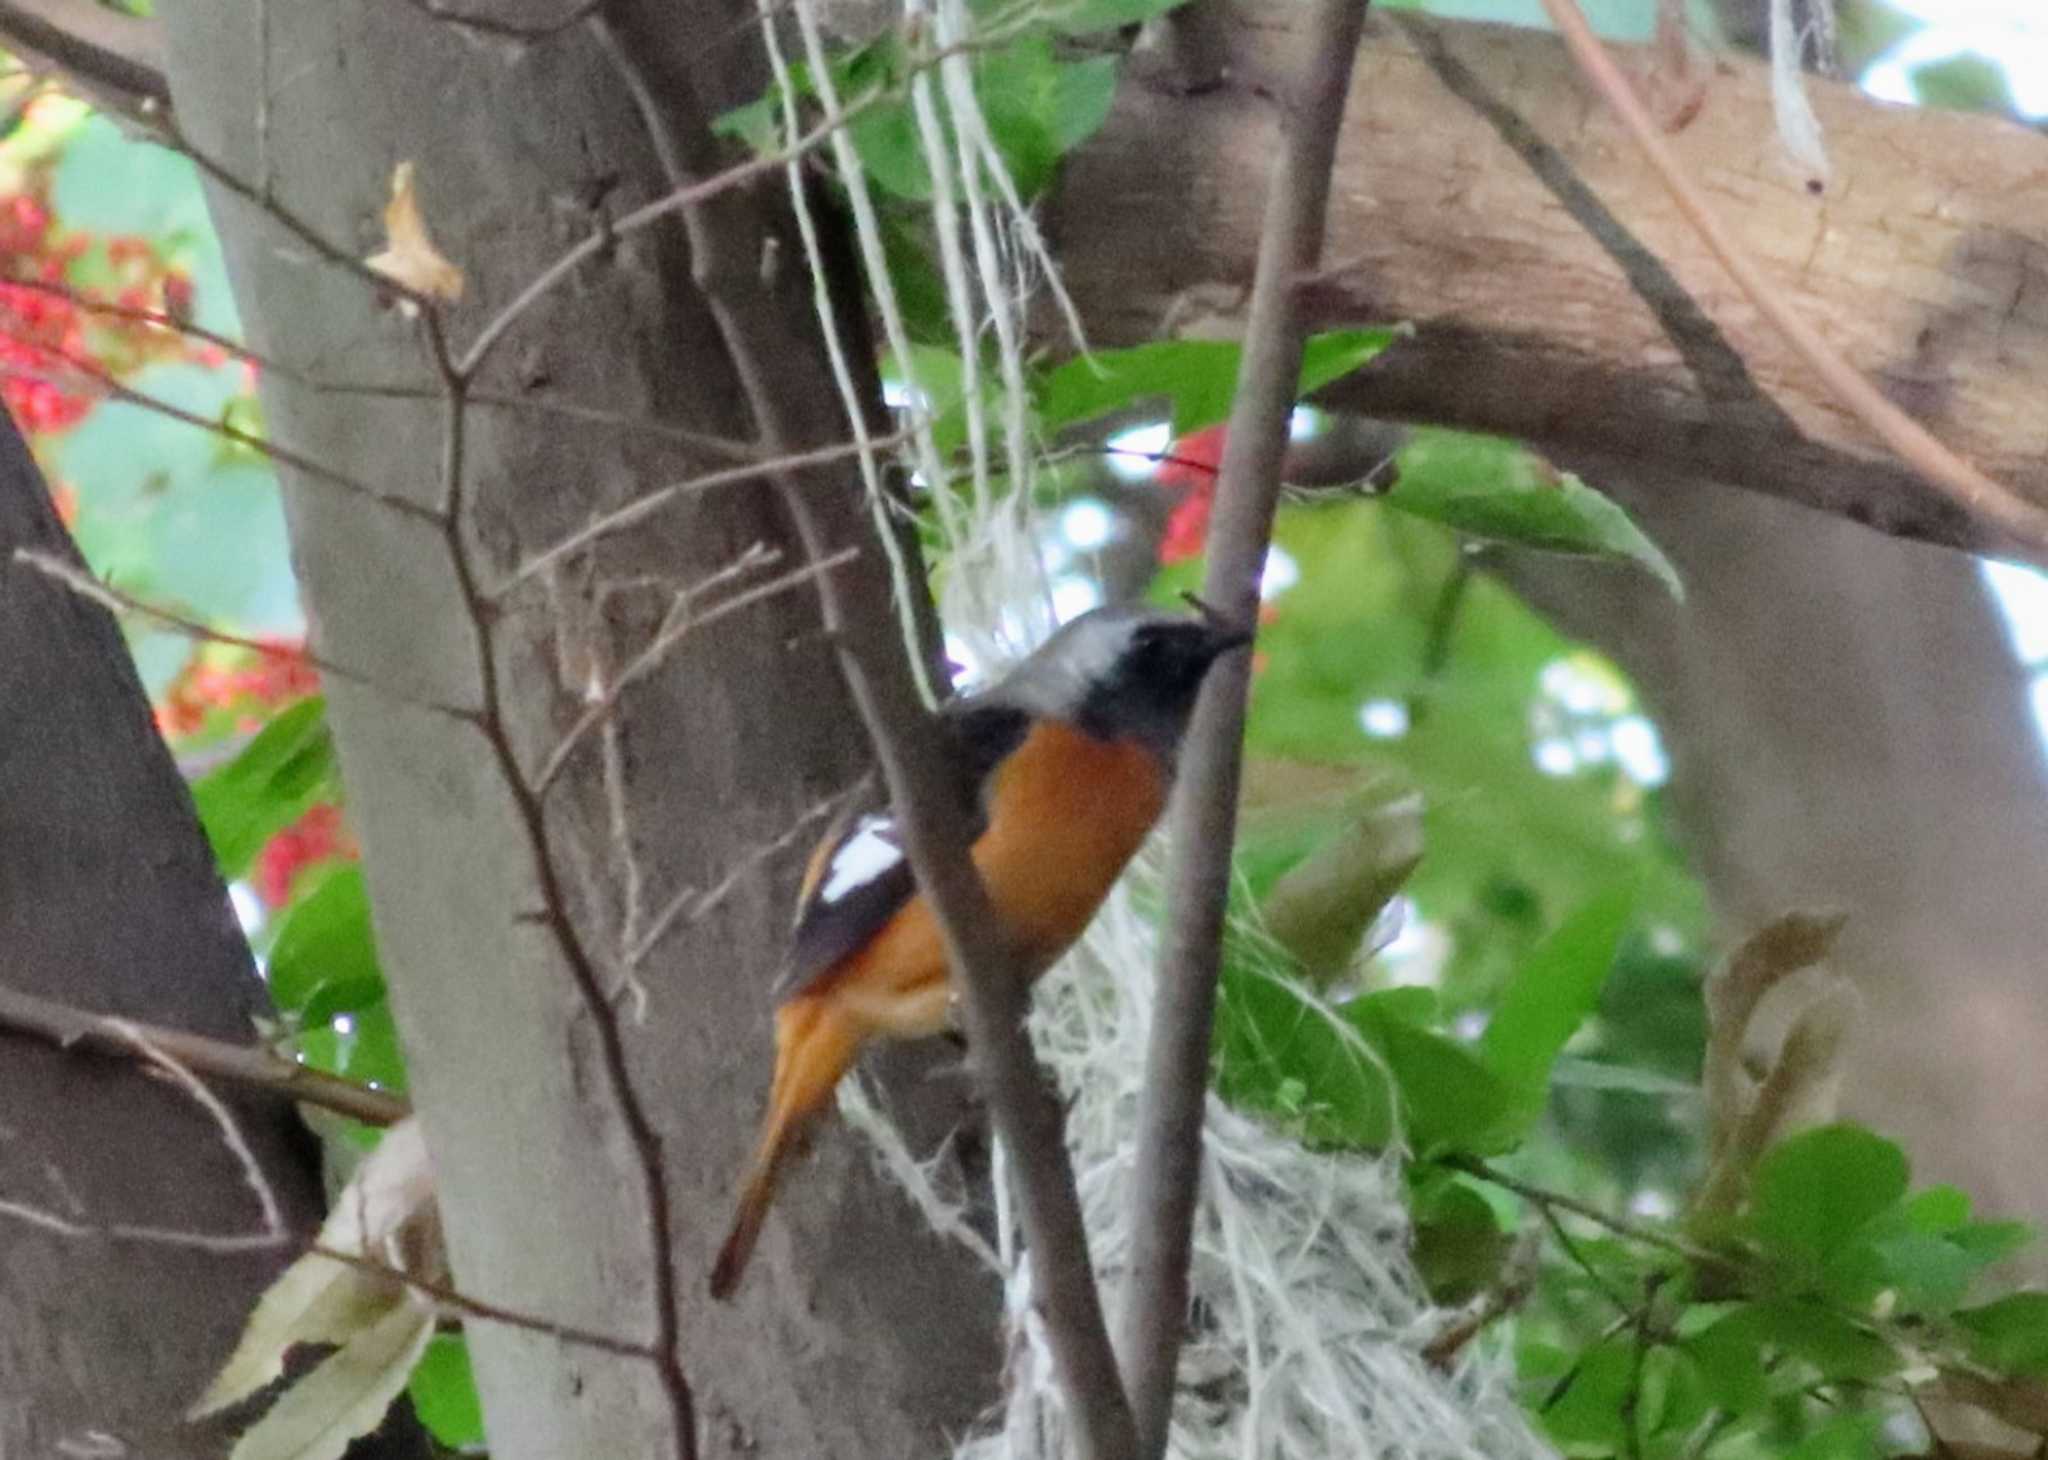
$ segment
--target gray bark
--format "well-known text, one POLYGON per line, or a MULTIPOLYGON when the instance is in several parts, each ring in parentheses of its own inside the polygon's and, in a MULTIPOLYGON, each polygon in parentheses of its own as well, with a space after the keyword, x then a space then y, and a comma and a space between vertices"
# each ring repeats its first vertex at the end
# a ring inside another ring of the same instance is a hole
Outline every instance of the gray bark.
MULTIPOLYGON (((837 1129, 785 1193, 739 1303, 714 1308, 702 1285, 765 1094, 771 1052, 766 999, 806 838, 771 846, 865 769, 866 752, 806 589, 771 598, 690 639, 621 705, 624 829, 615 826, 594 736, 544 803, 544 845, 479 725, 431 706, 480 707, 486 639, 467 608, 440 527, 300 473, 285 472, 295 556, 324 656, 362 671, 381 688, 332 684, 331 713, 372 893, 378 938, 438 1179, 457 1284, 480 1299, 641 1340, 655 1335, 657 1253, 673 1250, 679 1344, 708 1454, 924 1455, 966 1424, 994 1392, 995 1287, 958 1250, 939 1243, 837 1129), (731 877, 731 891, 701 917, 681 920, 638 971, 646 1005, 619 997, 625 924, 731 877), (565 910, 572 943, 541 914, 565 910), (629 1103, 652 1130, 636 1138, 629 1103)), ((414 161, 428 225, 469 286, 448 318, 458 346, 572 242, 669 189, 643 119, 586 24, 526 45, 482 36, 387 0, 271 7, 269 57, 257 50, 259 4, 165 5, 177 113, 196 144, 358 257, 375 252, 393 164, 414 161), (257 127, 266 75, 271 89, 267 137, 257 127)), ((592 663, 617 665, 646 643, 678 590, 761 542, 796 564, 794 538, 763 483, 693 498, 509 599, 488 636, 504 746, 530 772, 577 716, 592 663)), ((752 434, 735 372, 693 281, 680 223, 671 220, 597 256, 521 322, 479 384, 741 437, 752 434)), ((651 432, 476 404, 467 412, 464 541, 486 583, 606 509, 719 462, 651 432)), ((252 344, 320 380, 437 386, 414 329, 348 273, 309 257, 257 209, 215 188, 212 199, 252 344)), ((471 1340, 496 1457, 676 1455, 675 1408, 649 1365, 482 1325, 471 1340)), ((264 390, 273 438, 333 469, 431 508, 440 501, 444 410, 435 400, 376 399, 310 388, 271 373, 264 390)), ((605 8, 685 143, 700 142, 704 118, 762 88, 748 6, 650 3, 605 8)), ((749 270, 779 256, 772 306, 799 344, 775 348, 775 384, 810 440, 846 435, 805 319, 810 291, 774 176, 746 203, 749 270)), ((834 538, 872 550, 849 469, 813 498, 834 538)), ((958 1088, 917 1079, 903 1109, 944 1129, 958 1088)), ((563 7, 497 6, 498 20, 543 19, 563 7)))
MULTIPOLYGON (((1356 71, 1333 192, 1328 268, 1307 292, 1312 329, 1411 321, 1417 333, 1326 394, 1333 408, 1520 436, 1550 451, 1596 453, 1661 480, 1714 480, 1820 507, 1896 534, 1981 549, 2005 546, 1883 452, 1752 310, 1549 33, 1376 14, 1356 71)), ((2048 138, 2000 119, 1886 107, 1835 83, 1811 83, 1836 178, 1818 197, 1782 157, 1761 65, 1732 59, 1707 75, 1697 116, 1668 140, 1775 283, 1835 347, 1955 450, 2030 500, 2048 503, 2048 420, 2037 406, 2048 377, 2048 253, 2036 201, 2048 138)), ((1302 20, 1288 7, 1239 8, 1232 85, 1200 95, 1126 83, 1106 128, 1072 158, 1049 216, 1072 292, 1096 345, 1124 345, 1175 333, 1235 336, 1240 330, 1275 133, 1269 80, 1302 20)), ((1650 52, 1622 52, 1654 102, 1686 100, 1652 73, 1650 52)))
POLYGON ((1919 1182, 1953 1181, 1990 1213, 2038 1220, 2048 1205, 2038 1134, 2048 1117, 2048 1079, 2038 1056, 2048 1012, 2038 953, 2048 942, 2048 908, 2036 886, 2048 856, 2048 763, 2030 717, 2027 679, 1970 557, 1890 539, 1811 512, 1743 494, 1629 482, 1613 463, 1580 462, 1601 485, 1615 487, 1677 565, 1690 590, 1682 611, 1635 575, 1521 555, 1511 574, 1553 618, 1616 655, 1651 700, 1672 754, 1674 811, 1730 939, 1795 906, 1835 906, 1850 916, 1831 963, 1855 982, 1866 1001, 1846 1062, 1845 1110, 1906 1143, 1919 1182))
MULTIPOLYGON (((13 559, 17 547, 73 557, 37 470, 12 422, 0 414, 0 938, 8 986, 88 1010, 227 1039, 247 1040, 268 1004, 182 781, 157 732, 119 630, 106 611, 13 559)), ((188 1427, 181 1416, 210 1380, 260 1293, 293 1252, 286 1247, 229 1254, 155 1242, 59 1234, 5 1214, 0 1230, 0 1455, 107 1454, 101 1435, 153 1460, 220 1456, 230 1430, 224 1421, 188 1427)), ((126 1061, 69 1054, 23 1038, 0 1039, 0 1198, 88 1227, 141 1225, 216 1236, 262 1233, 261 1210, 217 1123, 187 1094, 126 1061)), ((221 1091, 294 1237, 319 1224, 318 1153, 285 1100, 221 1091)))

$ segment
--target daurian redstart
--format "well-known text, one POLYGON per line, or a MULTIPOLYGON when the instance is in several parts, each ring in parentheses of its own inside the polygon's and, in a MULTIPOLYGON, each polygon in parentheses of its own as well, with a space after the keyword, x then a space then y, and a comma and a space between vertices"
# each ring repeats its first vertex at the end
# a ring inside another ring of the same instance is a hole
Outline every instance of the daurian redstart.
MULTIPOLYGON (((972 856, 1028 977, 1037 978, 1079 937, 1166 805, 1178 748, 1203 679, 1218 657, 1249 642, 1251 633, 1207 613, 1198 618, 1134 607, 1112 607, 1078 616, 992 688, 949 704, 939 715, 963 800, 978 818, 972 856)), ((782 1169, 868 1039, 926 1037, 946 1030, 953 990, 939 930, 913 876, 886 804, 872 796, 843 810, 818 847, 801 882, 791 958, 774 991, 777 1058, 767 1113, 733 1224, 710 1277, 713 1297, 731 1295, 753 1250, 782 1169)))

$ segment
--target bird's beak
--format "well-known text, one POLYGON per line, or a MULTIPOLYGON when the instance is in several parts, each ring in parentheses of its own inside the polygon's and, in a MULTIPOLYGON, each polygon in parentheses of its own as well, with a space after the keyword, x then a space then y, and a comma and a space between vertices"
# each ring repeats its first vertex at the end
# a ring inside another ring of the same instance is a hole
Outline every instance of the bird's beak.
POLYGON ((1211 659, 1216 658, 1252 643, 1255 633, 1255 626, 1235 623, 1221 612, 1192 592, 1186 592, 1181 595, 1200 615, 1207 637, 1207 648, 1211 659))

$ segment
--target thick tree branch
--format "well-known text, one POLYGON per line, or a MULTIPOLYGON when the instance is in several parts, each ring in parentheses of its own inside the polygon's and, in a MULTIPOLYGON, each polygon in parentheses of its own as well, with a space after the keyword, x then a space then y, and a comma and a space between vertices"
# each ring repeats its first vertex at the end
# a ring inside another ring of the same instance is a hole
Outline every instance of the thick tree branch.
POLYGON ((278 1093, 373 1125, 389 1126, 410 1113, 407 1102, 395 1095, 313 1069, 256 1044, 242 1044, 164 1027, 116 1019, 0 985, 0 1030, 41 1039, 65 1049, 86 1051, 132 1061, 141 1053, 136 1040, 123 1030, 140 1031, 146 1042, 192 1072, 278 1093))
POLYGON ((1574 0, 1542 0, 1583 74, 1614 110, 1664 184, 1680 212, 1751 302, 1844 408, 1848 410, 1938 490, 2038 555, 2048 554, 2048 510, 2017 497, 1961 459, 1873 387, 1829 345, 1764 274, 1702 196, 1574 0))
MULTIPOLYGON (((1418 332, 1323 398, 1337 409, 1516 435, 1561 455, 1588 454, 1767 492, 1904 536, 1981 550, 2012 551, 2011 536, 1929 489, 1823 386, 1733 284, 1628 138, 1581 85, 1560 40, 1542 32, 1402 18, 1369 25, 1340 149, 1330 228, 1333 259, 1304 300, 1310 329, 1411 319, 1418 332)), ((2033 201, 2048 170, 2048 138, 1998 119, 1884 106, 1840 85, 1809 80, 1837 179, 1818 197, 1781 157, 1771 129, 1767 70, 1731 59, 1709 79, 1702 109, 1666 142, 1770 282, 1847 362, 1956 452, 2036 505, 2048 505, 2048 422, 2037 406, 2048 380, 2048 241, 2033 201)), ((1276 120, 1257 88, 1303 21, 1268 9, 1234 14, 1234 83, 1203 98, 1127 84, 1106 127, 1069 161, 1051 216, 1070 288, 1100 346, 1175 334, 1238 335, 1276 120)), ((1625 69, 1647 64, 1647 54, 1617 51, 1625 69)))
MULTIPOLYGON (((1215 997, 1230 876, 1250 669, 1249 655, 1233 655, 1212 670, 1188 737, 1174 820, 1175 858, 1138 1130, 1132 1269, 1121 1319, 1121 1355, 1144 1458, 1165 1453, 1182 1335, 1186 1327, 1191 1229, 1199 1183, 1215 997)), ((1368 0, 1322 0, 1303 39, 1304 73, 1287 109, 1291 122, 1267 199, 1235 403, 1231 414, 1208 544, 1205 601, 1228 618, 1250 624, 1256 616, 1305 340, 1299 288, 1321 254, 1335 151, 1368 0)))
POLYGON ((161 41, 154 22, 87 0, 0 0, 0 45, 47 63, 72 80, 89 99, 132 116, 169 108, 171 97, 161 62, 161 41))

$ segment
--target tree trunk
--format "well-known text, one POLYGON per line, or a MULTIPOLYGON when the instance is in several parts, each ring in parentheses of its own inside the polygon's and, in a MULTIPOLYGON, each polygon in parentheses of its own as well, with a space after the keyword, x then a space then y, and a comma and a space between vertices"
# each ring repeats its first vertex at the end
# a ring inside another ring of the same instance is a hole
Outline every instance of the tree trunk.
MULTIPOLYGON (((174 1460, 221 1456, 229 1429, 219 1421, 188 1427, 181 1416, 210 1380, 258 1296, 320 1219, 317 1151, 285 1100, 225 1091, 220 1094, 285 1227, 276 1245, 256 1250, 210 1251, 188 1242, 102 1235, 107 1227, 143 1227, 218 1238, 256 1237, 267 1229, 246 1168, 214 1117, 181 1088, 123 1060, 85 1057, 13 1037, 0 1048, 0 1252, 0 1454, 27 1456, 122 1454, 174 1460)), ((7 986, 82 1009, 242 1041, 268 1004, 182 781, 156 730, 119 630, 105 610, 13 558, 20 547, 77 561, 16 426, 0 412, 0 936, 7 986)))
MULTIPOLYGON (((1554 35, 1378 14, 1356 71, 1338 162, 1326 269, 1308 291, 1311 328, 1412 320, 1417 333, 1326 395, 1334 408, 1520 436, 1549 451, 1596 453, 1665 481, 1710 479, 1788 498, 1904 536, 1981 549, 2007 547, 1896 463, 1812 378, 1708 254, 1609 113, 1578 79, 1554 35)), ((1669 139, 1722 214, 1798 308, 1834 346, 1949 445, 2031 501, 2048 504, 2048 418, 2037 406, 2048 381, 2048 245, 2037 203, 2048 138, 2000 119, 1882 106, 1839 84, 1810 82, 1836 175, 1815 194, 1776 142, 1763 67, 1727 60, 1708 74, 1696 117, 1669 139)), ((1136 343, 1167 333, 1239 333, 1276 129, 1269 89, 1260 88, 1301 21, 1283 6, 1237 15, 1235 84, 1195 96, 1127 82, 1105 129, 1070 160, 1049 216, 1071 292, 1097 346, 1136 343)), ((1693 98, 1649 74, 1649 52, 1623 52, 1655 101, 1693 98)))
MULTIPOLYGON (((716 204, 729 258, 690 258, 679 218, 613 240, 520 318, 476 383, 456 452, 420 331, 346 269, 314 256, 256 204, 216 185, 211 195, 252 344, 284 365, 264 377, 272 438, 323 468, 284 472, 295 555, 323 653, 369 683, 331 679, 331 713, 373 900, 377 934, 438 1179, 457 1284, 483 1300, 657 1345, 672 1363, 651 1365, 485 1324, 471 1331, 494 1457, 687 1455, 687 1382, 706 1454, 917 1456, 938 1451, 994 1394, 996 1286, 955 1247, 939 1242, 838 1131, 786 1192, 739 1303, 711 1306, 703 1282, 759 1112, 771 1060, 767 1000, 797 874, 822 804, 857 780, 867 756, 806 586, 768 597, 697 632, 623 697, 614 731, 587 736, 551 789, 534 790, 536 773, 588 705, 586 692, 646 646, 677 600, 758 544, 780 561, 731 581, 738 588, 801 564, 794 536, 763 481, 695 495, 488 605, 490 586, 603 511, 728 460, 678 435, 754 436, 737 364, 692 270, 748 303, 776 402, 805 444, 847 435, 809 320, 810 284, 775 175, 716 204), (673 900, 707 892, 636 963, 627 955, 673 900), (412 387, 410 398, 319 390, 304 380, 412 387), (404 500, 398 508, 336 483, 330 472, 404 500), (459 488, 453 534, 436 519, 459 488)), ((671 165, 702 175, 709 117, 763 89, 751 8, 719 0, 605 5, 603 17, 521 43, 379 0, 282 7, 188 1, 163 7, 180 122, 198 148, 356 258, 376 252, 394 164, 413 163, 428 228, 467 279, 447 326, 458 351, 568 247, 672 188, 671 165)), ((850 466, 806 482, 832 538, 876 559, 850 466)), ((954 1091, 920 1079, 905 1111, 952 1119, 954 1091)), ((564 5, 492 6, 498 25, 545 21, 564 5)))
POLYGON ((1685 576, 1689 597, 1681 610, 1636 575, 1520 554, 1511 575, 1554 619, 1617 656, 1642 687, 1668 737, 1675 813, 1729 938, 1795 906, 1835 906, 1850 916, 1831 963, 1856 983, 1866 1003, 1844 1070, 1846 1111, 1901 1139, 1914 1157, 1916 1181, 1957 1183, 1990 1214, 2039 1220, 2048 1210, 2048 1173, 2037 1158, 2048 1098, 2039 1052, 2048 1023, 2038 955, 2048 943, 2048 909, 2034 889, 2048 856, 2048 766, 2029 714, 2027 681, 1973 561, 1960 554, 1888 540, 1811 512, 1693 484, 1630 485, 1613 463, 1579 463, 1620 494, 1685 576))

